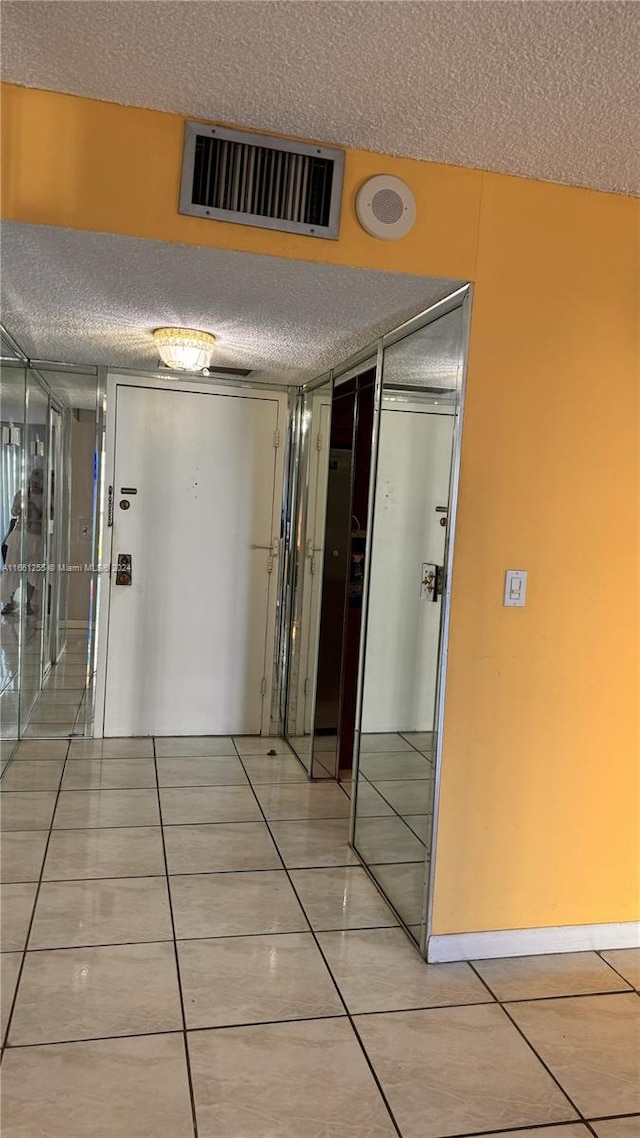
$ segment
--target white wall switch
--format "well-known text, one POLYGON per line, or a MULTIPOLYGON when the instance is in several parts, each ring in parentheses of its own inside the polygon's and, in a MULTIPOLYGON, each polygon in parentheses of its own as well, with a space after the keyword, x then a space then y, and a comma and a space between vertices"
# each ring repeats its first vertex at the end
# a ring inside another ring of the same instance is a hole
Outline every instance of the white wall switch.
POLYGON ((523 570, 505 570, 504 606, 509 607, 524 607, 526 601, 527 579, 527 571, 523 570))

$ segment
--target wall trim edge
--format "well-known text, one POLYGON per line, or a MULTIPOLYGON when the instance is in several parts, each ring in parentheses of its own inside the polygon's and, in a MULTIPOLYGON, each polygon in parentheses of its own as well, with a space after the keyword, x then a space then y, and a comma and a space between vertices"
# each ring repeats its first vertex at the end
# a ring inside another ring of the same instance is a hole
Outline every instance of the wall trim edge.
POLYGON ((427 962, 437 963, 506 957, 595 950, 608 950, 640 947, 640 921, 568 926, 557 926, 527 929, 507 930, 457 934, 433 935, 428 938, 427 962))

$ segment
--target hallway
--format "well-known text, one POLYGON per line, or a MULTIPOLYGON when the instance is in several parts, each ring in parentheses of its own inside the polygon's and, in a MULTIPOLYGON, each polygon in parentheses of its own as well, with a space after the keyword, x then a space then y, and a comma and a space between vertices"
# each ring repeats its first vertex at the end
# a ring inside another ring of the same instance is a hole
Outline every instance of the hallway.
MULTIPOLYGON (((349 789, 327 782, 311 783, 283 740, 255 738, 155 739, 23 741, 2 780, 2 1006, 4 1039, 2 1138, 328 1138, 428 1138, 508 1131, 548 1138, 636 1138, 640 1133, 640 1089, 637 1084, 640 1025, 640 950, 426 966, 347 846, 349 789)), ((381 758, 369 761, 378 778, 381 758)))

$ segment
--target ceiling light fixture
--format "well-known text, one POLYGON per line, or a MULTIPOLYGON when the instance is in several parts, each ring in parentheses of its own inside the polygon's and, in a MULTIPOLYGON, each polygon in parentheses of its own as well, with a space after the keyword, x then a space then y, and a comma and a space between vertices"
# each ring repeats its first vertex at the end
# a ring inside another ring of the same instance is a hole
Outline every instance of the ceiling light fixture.
POLYGON ((191 371, 201 371, 209 366, 215 342, 215 338, 212 334, 197 330, 181 328, 161 328, 154 330, 153 335, 160 357, 166 366, 173 369, 191 371))

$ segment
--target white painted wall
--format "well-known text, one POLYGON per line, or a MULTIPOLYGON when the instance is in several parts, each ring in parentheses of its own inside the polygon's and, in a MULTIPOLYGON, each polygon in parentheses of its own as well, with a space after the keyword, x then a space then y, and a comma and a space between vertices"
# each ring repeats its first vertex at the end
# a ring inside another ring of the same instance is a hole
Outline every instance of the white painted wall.
POLYGON ((422 731, 432 729, 435 703, 441 600, 434 603, 421 598, 422 562, 443 564, 446 532, 434 507, 448 505, 454 415, 436 409, 400 403, 382 408, 375 506, 363 699, 362 732, 422 731))

